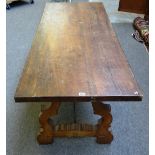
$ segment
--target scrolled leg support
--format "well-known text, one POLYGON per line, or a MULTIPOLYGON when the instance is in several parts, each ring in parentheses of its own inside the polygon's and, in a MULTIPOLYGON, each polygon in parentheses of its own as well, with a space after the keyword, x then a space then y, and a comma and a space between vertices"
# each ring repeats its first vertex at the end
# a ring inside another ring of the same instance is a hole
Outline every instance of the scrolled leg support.
POLYGON ((41 126, 40 129, 39 133, 37 137, 37 140, 39 144, 49 144, 53 142, 54 132, 54 128, 53 124, 51 124, 53 125, 49 124, 49 118, 52 116, 56 115, 58 112, 58 111, 60 104, 59 102, 53 102, 49 108, 45 110, 42 110, 39 116, 39 121, 41 126))
POLYGON ((92 102, 93 110, 94 110, 94 114, 100 115, 101 116, 101 120, 100 118, 98 125, 97 123, 96 139, 97 143, 104 144, 108 144, 112 142, 113 138, 112 132, 108 130, 111 126, 112 120, 111 109, 110 105, 95 101, 96 102, 92 102))

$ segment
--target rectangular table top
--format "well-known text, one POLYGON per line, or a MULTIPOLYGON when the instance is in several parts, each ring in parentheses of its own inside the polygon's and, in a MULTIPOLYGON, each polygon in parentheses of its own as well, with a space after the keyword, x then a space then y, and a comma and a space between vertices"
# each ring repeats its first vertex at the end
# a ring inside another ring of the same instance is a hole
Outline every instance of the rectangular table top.
POLYGON ((15 98, 15 102, 52 101, 71 101, 75 100, 80 101, 89 101, 95 99, 105 101, 111 101, 142 100, 142 94, 139 88, 122 49, 119 43, 107 16, 106 12, 102 3, 47 3, 40 23, 38 28, 21 77, 16 91, 15 98))

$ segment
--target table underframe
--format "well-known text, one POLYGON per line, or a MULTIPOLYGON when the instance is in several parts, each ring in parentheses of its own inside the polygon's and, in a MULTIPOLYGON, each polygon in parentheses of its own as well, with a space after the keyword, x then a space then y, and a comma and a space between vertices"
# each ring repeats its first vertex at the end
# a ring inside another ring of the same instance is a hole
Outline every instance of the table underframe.
POLYGON ((51 123, 48 121, 52 119, 50 118, 58 114, 58 111, 60 107, 61 103, 62 102, 52 102, 50 106, 48 108, 44 109, 42 109, 39 115, 40 129, 39 134, 38 132, 37 140, 39 144, 49 144, 53 143, 54 137, 88 137, 88 136, 92 137, 96 137, 96 142, 100 144, 109 144, 112 142, 113 138, 112 132, 109 130, 111 126, 112 120, 111 107, 109 104, 105 104, 101 102, 97 101, 93 101, 90 103, 92 103, 94 114, 100 115, 101 117, 96 125, 86 124, 75 123, 69 124, 60 124, 55 126, 54 123, 51 123))

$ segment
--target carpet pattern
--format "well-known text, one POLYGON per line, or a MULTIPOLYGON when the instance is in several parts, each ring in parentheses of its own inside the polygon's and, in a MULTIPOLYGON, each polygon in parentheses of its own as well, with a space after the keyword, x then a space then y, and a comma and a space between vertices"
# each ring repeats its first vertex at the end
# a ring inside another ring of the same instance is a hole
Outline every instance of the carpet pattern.
MULTIPOLYGON (((148 97, 149 93, 148 87, 149 81, 148 74, 149 76, 148 65, 149 59, 144 47, 133 39, 131 35, 133 31, 132 24, 130 23, 114 23, 113 26, 122 47, 130 64, 136 79, 144 92, 144 97, 142 102, 108 102, 112 107, 113 120, 112 129, 114 136, 114 141, 109 145, 100 145, 95 142, 95 138, 55 138, 54 144, 48 145, 38 145, 36 139, 36 135, 39 129, 38 116, 40 109, 40 103, 14 103, 14 95, 18 81, 26 60, 35 32, 40 20, 45 4, 46 0, 37 0, 34 5, 24 4, 12 7, 6 14, 7 16, 7 49, 6 53, 7 59, 7 94, 6 99, 7 103, 6 106, 7 113, 6 118, 7 120, 6 125, 7 129, 6 133, 7 149, 7 155, 52 155, 50 154, 59 155, 148 155, 148 134, 149 130, 148 125, 148 105, 149 101, 148 97)), ((80 103, 76 104, 76 114, 73 113, 73 103, 63 103, 58 116, 53 120, 57 123, 63 122, 72 122, 74 117, 72 116, 76 115, 77 122, 86 122, 95 123, 98 117, 93 114, 91 104, 89 103, 80 103)))

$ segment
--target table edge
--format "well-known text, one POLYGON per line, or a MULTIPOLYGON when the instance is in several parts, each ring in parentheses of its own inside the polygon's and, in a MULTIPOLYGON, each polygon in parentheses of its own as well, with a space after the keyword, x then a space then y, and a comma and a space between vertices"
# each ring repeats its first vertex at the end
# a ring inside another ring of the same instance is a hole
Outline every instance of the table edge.
POLYGON ((103 96, 105 97, 101 96, 78 96, 80 97, 75 96, 65 97, 66 96, 62 97, 63 96, 59 97, 58 96, 56 97, 19 97, 15 96, 14 98, 15 102, 52 102, 57 101, 62 102, 66 102, 79 101, 79 102, 96 100, 99 101, 142 101, 143 95, 138 95, 140 96, 103 96))

